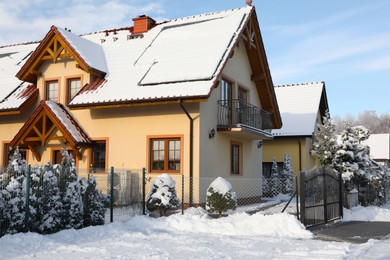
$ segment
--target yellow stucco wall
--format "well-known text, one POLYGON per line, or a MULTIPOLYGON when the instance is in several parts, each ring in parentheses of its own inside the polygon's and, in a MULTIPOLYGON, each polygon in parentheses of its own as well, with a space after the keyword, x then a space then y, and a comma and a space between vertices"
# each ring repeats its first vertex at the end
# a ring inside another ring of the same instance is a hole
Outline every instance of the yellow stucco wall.
MULTIPOLYGON (((72 114, 92 139, 107 139, 107 168, 113 166, 117 169, 123 169, 148 167, 149 154, 148 137, 159 136, 175 136, 182 137, 183 143, 181 171, 185 176, 189 176, 189 158, 190 121, 178 103, 176 104, 144 106, 133 106, 114 108, 71 110, 72 114)), ((217 126, 217 102, 220 98, 220 87, 212 91, 208 102, 194 103, 185 103, 184 105, 194 120, 194 169, 193 174, 194 178, 206 177, 212 180, 219 176, 227 178, 233 177, 250 180, 261 176, 261 166, 262 150, 258 148, 256 141, 218 132, 214 138, 209 139, 209 131, 217 126), (240 176, 231 176, 230 171, 230 148, 231 142, 240 143, 242 148, 242 170, 240 176)), ((41 66, 42 76, 38 78, 37 85, 40 91, 38 103, 33 106, 25 114, 17 116, 0 116, 0 137, 2 142, 10 142, 22 126, 34 110, 40 100, 44 99, 44 91, 45 81, 54 79, 59 81, 59 102, 64 104, 66 100, 66 78, 82 77, 82 85, 89 83, 90 77, 87 73, 77 68, 75 61, 65 60, 54 64, 48 61, 41 66)), ((261 108, 261 106, 255 85, 250 79, 251 71, 244 44, 240 44, 236 48, 233 56, 229 60, 223 72, 223 76, 234 82, 236 92, 238 85, 247 89, 249 94, 249 102, 261 108)), ((51 159, 52 149, 65 145, 57 142, 51 142, 38 151, 43 154, 41 161, 37 162, 32 153, 28 153, 28 163, 33 165, 45 163, 51 159)), ((204 202, 206 185, 195 179, 194 203, 204 202)), ((82 158, 77 163, 79 171, 85 174, 89 164, 89 151, 82 151, 82 158)), ((249 185, 253 185, 252 190, 241 186, 240 196, 244 196, 246 191, 253 194, 253 189, 257 189, 261 194, 261 183, 250 182, 249 185)), ((4 149, 0 149, 1 157, 4 149)))
POLYGON ((293 167, 294 174, 299 176, 299 172, 312 169, 315 165, 315 159, 310 155, 310 151, 312 148, 312 137, 277 137, 271 140, 267 140, 263 142, 263 162, 272 162, 275 156, 277 162, 283 162, 285 153, 289 154, 291 158, 292 167, 293 167))

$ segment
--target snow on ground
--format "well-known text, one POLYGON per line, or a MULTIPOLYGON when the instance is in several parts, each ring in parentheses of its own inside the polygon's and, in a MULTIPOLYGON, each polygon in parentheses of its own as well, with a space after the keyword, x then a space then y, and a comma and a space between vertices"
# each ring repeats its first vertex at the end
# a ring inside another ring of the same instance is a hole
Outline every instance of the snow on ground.
MULTIPOLYGON (((343 242, 329 242, 316 240, 293 215, 286 213, 267 215, 259 212, 253 215, 239 212, 228 217, 217 219, 210 218, 204 210, 199 208, 192 208, 185 211, 185 215, 177 214, 169 217, 153 218, 145 216, 134 216, 124 222, 116 222, 102 226, 85 228, 80 230, 67 230, 45 236, 32 233, 9 235, 0 238, 0 251, 3 259, 154 259, 299 259, 390 259, 390 240, 371 240, 363 244, 354 244, 343 242)), ((358 207, 351 210, 351 220, 363 215, 367 220, 374 221, 388 218, 390 211, 390 206, 386 208, 369 207, 365 208, 358 207)))

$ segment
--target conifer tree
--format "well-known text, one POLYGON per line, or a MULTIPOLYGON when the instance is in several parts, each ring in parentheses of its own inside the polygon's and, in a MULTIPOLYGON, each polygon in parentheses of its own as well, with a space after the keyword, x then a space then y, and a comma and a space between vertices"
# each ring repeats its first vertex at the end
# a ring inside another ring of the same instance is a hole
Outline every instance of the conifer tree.
POLYGON ((333 167, 333 159, 338 149, 337 139, 334 125, 330 117, 329 111, 326 111, 325 115, 323 118, 323 124, 318 124, 318 131, 314 133, 314 138, 313 149, 311 152, 312 155, 316 160, 319 166, 333 167))
POLYGON ((282 177, 282 193, 287 194, 291 194, 294 190, 294 184, 293 171, 291 163, 291 159, 288 153, 285 153, 283 166, 282 177))
POLYGON ((55 168, 59 174, 59 187, 62 204, 62 208, 61 217, 62 226, 67 229, 72 228, 78 229, 83 227, 83 205, 81 193, 81 188, 80 184, 77 179, 77 174, 73 158, 65 149, 61 149, 62 158, 61 165, 55 168))
POLYGON ((96 181, 95 176, 91 175, 88 180, 82 179, 80 182, 83 191, 82 191, 84 210, 84 226, 88 226, 103 225, 105 218, 105 210, 103 201, 101 193, 97 190, 96 185, 96 181))
POLYGON ((51 168, 47 165, 45 168, 45 172, 43 175, 42 191, 42 195, 40 201, 40 216, 41 214, 40 220, 38 224, 38 229, 40 233, 48 234, 56 232, 61 229, 61 216, 62 204, 59 191, 58 184, 58 179, 54 174, 51 168))
POLYGON ((372 167, 369 157, 369 147, 361 142, 369 138, 369 133, 367 129, 361 126, 356 126, 352 127, 347 123, 344 130, 341 135, 341 144, 339 149, 336 153, 333 163, 334 163, 334 167, 338 172, 342 174, 344 179, 347 180, 347 186, 349 180, 354 185, 360 185, 367 182, 371 179, 372 167))
POLYGON ((22 186, 26 185, 25 180, 26 162, 22 158, 17 147, 14 151, 10 156, 8 167, 9 182, 6 187, 7 192, 10 194, 10 198, 7 203, 7 211, 10 218, 10 222, 9 226, 8 233, 13 234, 24 230, 25 204, 25 188, 22 186))

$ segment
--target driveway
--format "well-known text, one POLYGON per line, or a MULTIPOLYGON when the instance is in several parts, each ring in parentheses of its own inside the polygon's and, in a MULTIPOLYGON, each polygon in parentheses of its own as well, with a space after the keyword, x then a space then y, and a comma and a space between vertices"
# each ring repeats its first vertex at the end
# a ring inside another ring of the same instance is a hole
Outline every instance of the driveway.
POLYGON ((371 239, 375 239, 379 240, 384 239, 390 239, 390 222, 372 222, 354 221, 349 222, 337 222, 337 223, 319 227, 313 227, 308 229, 315 235, 317 239, 325 240, 330 241, 349 242, 354 243, 364 243, 371 239))

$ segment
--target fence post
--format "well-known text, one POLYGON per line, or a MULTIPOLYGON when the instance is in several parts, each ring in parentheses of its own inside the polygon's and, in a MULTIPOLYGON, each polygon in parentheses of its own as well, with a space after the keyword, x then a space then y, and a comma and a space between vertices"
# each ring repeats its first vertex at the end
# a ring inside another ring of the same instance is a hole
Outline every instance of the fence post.
POLYGON ((146 204, 146 168, 142 168, 142 214, 145 215, 146 215, 146 208, 145 210, 146 204))
POLYGON ((299 189, 298 180, 298 176, 295 176, 295 183, 296 187, 295 185, 296 201, 296 205, 297 215, 297 219, 300 220, 299 202, 299 189))
POLYGON ((184 174, 182 174, 182 204, 181 202, 182 206, 181 204, 182 208, 182 215, 184 215, 184 174))
POLYGON ((114 167, 111 167, 111 174, 110 179, 111 177, 110 190, 110 221, 112 224, 113 220, 113 214, 114 198, 114 167))
POLYGON ((302 223, 306 226, 305 209, 305 179, 306 175, 305 172, 301 172, 300 175, 300 211, 301 219, 300 219, 302 223))
POLYGON ((324 212, 324 217, 325 223, 328 223, 329 218, 328 213, 328 209, 327 190, 328 185, 327 182, 327 176, 325 167, 322 167, 323 185, 323 194, 324 212))
POLYGON ((27 168, 26 185, 25 205, 25 211, 24 228, 26 233, 28 230, 28 225, 30 214, 29 206, 30 194, 30 181, 31 169, 31 165, 28 165, 27 168))
POLYGON ((339 191, 340 197, 340 203, 339 207, 341 218, 343 218, 343 197, 344 193, 343 184, 342 174, 339 174, 338 172, 339 182, 339 189, 340 193, 339 191))

